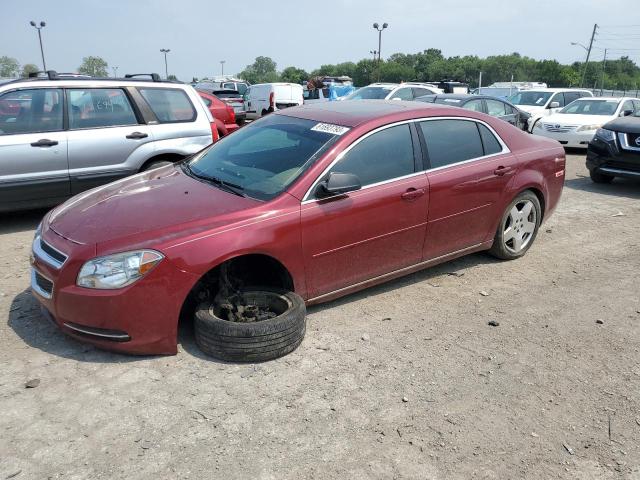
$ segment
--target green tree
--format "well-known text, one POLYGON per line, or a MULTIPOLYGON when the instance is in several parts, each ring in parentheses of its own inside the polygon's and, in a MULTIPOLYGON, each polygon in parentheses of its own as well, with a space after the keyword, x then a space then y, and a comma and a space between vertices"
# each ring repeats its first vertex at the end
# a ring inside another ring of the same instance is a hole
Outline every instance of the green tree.
POLYGON ((255 59, 253 64, 249 65, 239 74, 240 78, 244 79, 253 84, 262 83, 269 83, 278 81, 279 77, 276 70, 277 64, 270 57, 260 56, 255 59))
POLYGON ((303 69, 298 68, 291 66, 286 68, 280 73, 280 78, 283 82, 287 82, 301 84, 308 80, 310 77, 308 73, 303 69))
POLYGON ((171 74, 169 74, 167 78, 167 80, 172 81, 177 81, 178 79, 175 75, 171 74))
POLYGON ((81 74, 88 75, 94 77, 108 77, 108 64, 105 60, 100 57, 94 56, 87 56, 89 57, 84 57, 82 63, 78 69, 78 72, 81 74))
POLYGON ((34 73, 38 71, 39 71, 39 67, 37 65, 33 64, 26 64, 22 66, 21 77, 26 78, 28 77, 30 73, 34 73))
POLYGON ((18 61, 14 58, 6 56, 0 56, 0 77, 17 77, 19 70, 19 65, 18 61))

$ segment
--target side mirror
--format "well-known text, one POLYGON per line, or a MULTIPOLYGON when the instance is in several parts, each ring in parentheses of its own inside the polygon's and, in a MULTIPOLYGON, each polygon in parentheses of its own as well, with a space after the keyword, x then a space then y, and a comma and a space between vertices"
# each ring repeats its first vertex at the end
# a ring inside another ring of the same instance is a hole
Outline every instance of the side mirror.
POLYGON ((620 113, 620 117, 624 117, 629 116, 633 114, 633 110, 625 110, 620 113))
POLYGON ((362 187, 359 179, 356 175, 349 173, 331 172, 327 180, 324 181, 319 184, 316 190, 316 197, 323 198, 336 195, 341 195, 349 192, 358 190, 362 187))
POLYGON ((555 101, 553 102, 551 102, 548 107, 550 109, 557 108, 561 107, 560 106, 559 102, 555 101))

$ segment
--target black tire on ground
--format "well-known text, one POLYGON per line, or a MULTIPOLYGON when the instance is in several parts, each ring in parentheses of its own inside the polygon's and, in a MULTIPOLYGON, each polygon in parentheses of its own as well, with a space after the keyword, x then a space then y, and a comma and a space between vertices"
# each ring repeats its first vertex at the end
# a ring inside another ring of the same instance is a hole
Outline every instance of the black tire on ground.
POLYGON ((590 177, 593 182, 599 184, 608 184, 612 182, 614 178, 613 176, 606 175, 593 170, 590 170, 590 177))
POLYGON ((278 316, 266 320, 250 323, 238 323, 225 320, 217 316, 211 303, 202 303, 196 309, 194 329, 196 342, 200 349, 206 354, 222 360, 236 362, 259 362, 274 359, 285 355, 295 350, 303 340, 306 329, 306 309, 303 299, 298 295, 292 292, 259 287, 254 289, 245 289, 245 291, 262 291, 277 295, 288 304, 288 309, 278 316))
POLYGON ((507 207, 504 212, 494 237, 493 243, 489 253, 494 257, 505 260, 513 260, 522 257, 528 250, 534 242, 538 232, 541 221, 542 213, 540 203, 537 196, 532 191, 524 191, 517 196, 507 207), (535 217, 529 217, 535 225, 533 231, 529 236, 523 248, 517 251, 511 250, 505 241, 505 232, 510 215, 511 210, 517 205, 526 202, 531 202, 535 217))
POLYGON ((160 160, 158 161, 154 161, 145 166, 146 167, 142 170, 147 171, 173 164, 173 162, 165 160, 160 160))

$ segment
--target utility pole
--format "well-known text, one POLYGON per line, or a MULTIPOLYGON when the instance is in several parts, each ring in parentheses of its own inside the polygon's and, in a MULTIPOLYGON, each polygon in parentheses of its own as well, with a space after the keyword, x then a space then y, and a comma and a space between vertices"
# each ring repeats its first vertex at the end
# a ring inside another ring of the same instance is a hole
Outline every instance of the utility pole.
POLYGON ((606 63, 607 53, 607 49, 605 49, 604 52, 603 65, 602 70, 601 89, 600 95, 603 96, 603 92, 605 76, 606 63))
POLYGON ((482 73, 480 70, 479 76, 478 93, 479 94, 481 94, 480 90, 482 86, 482 73))
POLYGON ((598 26, 597 24, 594 24, 594 26, 591 38, 587 52, 586 60, 584 66, 582 78, 580 86, 583 87, 587 70, 589 59, 596 33, 598 26))
POLYGON ((119 67, 117 66, 113 66, 112 68, 114 73, 114 77, 117 77, 117 71, 119 67))
POLYGON ((164 54, 165 68, 165 79, 168 79, 168 73, 167 54, 172 50, 168 49, 163 49, 165 48, 161 49, 160 48, 160 52, 164 54))
POLYGON ((224 77, 224 65, 226 62, 225 60, 221 60, 220 62, 221 66, 221 76, 224 77))
POLYGON ((43 48, 41 32, 41 29, 45 27, 46 25, 47 24, 43 21, 40 22, 38 26, 35 21, 30 21, 30 25, 37 29, 38 33, 39 40, 42 59, 43 67, 44 71, 46 71, 46 65, 43 48))
POLYGON ((378 82, 380 79, 380 75, 381 53, 381 39, 382 31, 388 27, 388 23, 383 23, 381 27, 377 22, 373 24, 373 28, 378 31, 379 37, 379 44, 378 49, 377 56, 378 63, 377 61, 378 78, 378 82))

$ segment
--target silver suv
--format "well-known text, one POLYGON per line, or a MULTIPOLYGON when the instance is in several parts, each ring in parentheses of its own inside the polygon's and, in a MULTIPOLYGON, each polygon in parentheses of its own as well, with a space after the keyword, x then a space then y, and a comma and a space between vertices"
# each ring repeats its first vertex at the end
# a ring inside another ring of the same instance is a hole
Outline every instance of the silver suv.
POLYGON ((46 76, 18 80, 0 85, 0 211, 5 211, 52 206, 80 192, 141 171, 181 160, 212 143, 212 116, 192 87, 185 84, 161 81, 157 74, 151 74, 149 80, 127 75, 124 79, 75 78, 49 71, 46 76))

